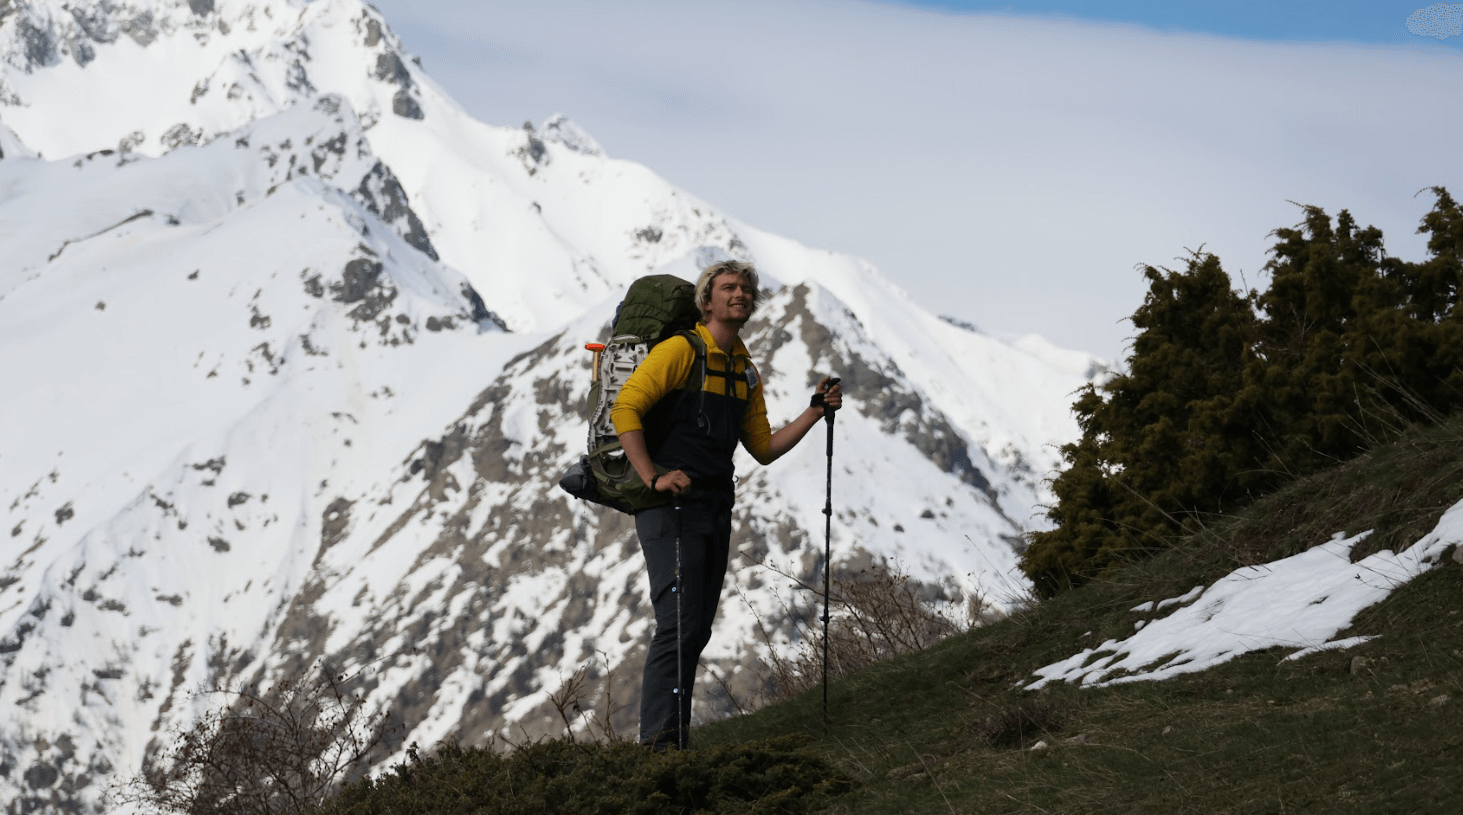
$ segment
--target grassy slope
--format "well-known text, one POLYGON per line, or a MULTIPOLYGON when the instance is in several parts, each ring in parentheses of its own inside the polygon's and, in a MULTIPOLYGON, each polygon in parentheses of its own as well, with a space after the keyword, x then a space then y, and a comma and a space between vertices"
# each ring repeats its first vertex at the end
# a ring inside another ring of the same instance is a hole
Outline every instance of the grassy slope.
POLYGON ((1011 683, 1090 644, 1131 634, 1138 603, 1180 595, 1198 583, 1209 584, 1240 565, 1273 560, 1323 542, 1336 532, 1375 528, 1369 551, 1408 545, 1433 527, 1444 509, 1463 498, 1463 421, 1454 421, 1380 448, 1360 459, 1305 479, 1174 549, 995 625, 945 641, 929 651, 881 664, 831 688, 829 732, 823 734, 819 693, 695 731, 698 746, 722 745, 787 733, 806 733, 812 749, 861 782, 858 790, 833 802, 830 812, 1452 812, 1463 811, 1463 569, 1451 559, 1360 615, 1347 633, 1381 635, 1363 646, 1280 663, 1283 652, 1253 653, 1211 670, 1173 680, 1080 691, 1065 685, 1026 694, 1011 683), (1045 750, 990 746, 983 724, 1023 708, 1048 717, 1055 730, 1027 735, 1054 745, 1045 750))
POLYGON ((1129 610, 1145 601, 1179 596, 1200 582, 1207 585, 1239 566, 1274 560, 1327 540, 1334 532, 1376 528, 1369 550, 1409 545, 1431 529, 1445 509, 1463 498, 1463 421, 1461 417, 1304 480, 1171 550, 994 625, 946 640, 929 650, 876 665, 832 686, 830 728, 824 733, 819 692, 696 730, 691 753, 653 756, 631 745, 530 744, 507 756, 450 748, 373 782, 354 786, 319 810, 325 813, 638 812, 1085 813, 1458 812, 1463 808, 1463 568, 1451 559, 1359 615, 1348 634, 1381 635, 1365 645, 1282 663, 1280 651, 1250 654, 1208 671, 1171 680, 1081 691, 1063 684, 1030 694, 1011 687, 1035 669, 1078 652, 1085 645, 1130 634, 1137 616, 1129 610), (992 747, 993 722, 1019 720, 1022 710, 1048 723, 992 747), (1037 752, 1027 747, 1038 738, 1052 745, 1037 752), (806 739, 796 750, 786 737, 806 739))

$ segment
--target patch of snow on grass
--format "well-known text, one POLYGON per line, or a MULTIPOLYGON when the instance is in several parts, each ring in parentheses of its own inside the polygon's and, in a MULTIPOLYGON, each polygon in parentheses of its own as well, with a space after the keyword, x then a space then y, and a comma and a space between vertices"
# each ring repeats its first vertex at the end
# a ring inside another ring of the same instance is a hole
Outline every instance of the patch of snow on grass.
MULTIPOLYGON (((1399 554, 1384 550, 1352 564, 1350 550, 1372 532, 1346 537, 1340 532, 1332 540, 1299 554, 1272 563, 1241 568, 1224 577, 1206 591, 1201 586, 1181 597, 1157 603, 1158 610, 1172 604, 1183 606, 1169 616, 1151 621, 1122 642, 1113 640, 1037 670, 1028 690, 1036 690, 1054 681, 1074 682, 1088 688, 1145 680, 1159 680, 1203 670, 1248 652, 1278 647, 1298 648, 1286 659, 1296 659, 1318 651, 1350 647, 1371 639, 1363 636, 1332 640, 1360 611, 1385 599, 1390 593, 1439 563, 1446 549, 1463 540, 1463 505, 1461 501, 1445 513, 1434 530, 1399 554)), ((1153 607, 1145 603, 1134 610, 1153 607)))

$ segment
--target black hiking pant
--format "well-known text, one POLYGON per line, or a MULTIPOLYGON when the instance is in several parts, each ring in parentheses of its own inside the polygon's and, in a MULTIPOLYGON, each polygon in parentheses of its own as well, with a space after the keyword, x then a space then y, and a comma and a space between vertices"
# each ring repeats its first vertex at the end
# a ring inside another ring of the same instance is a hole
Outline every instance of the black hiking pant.
POLYGON ((644 666, 640 718, 640 743, 658 749, 678 744, 678 722, 689 729, 691 694, 700 654, 709 641, 729 558, 731 515, 731 498, 700 497, 683 500, 680 510, 670 505, 640 511, 634 518, 649 577, 650 594, 656 623, 644 666), (678 619, 675 573, 678 533, 680 541, 682 589, 678 619), (680 670, 684 678, 684 701, 677 694, 677 631, 680 635, 680 670))

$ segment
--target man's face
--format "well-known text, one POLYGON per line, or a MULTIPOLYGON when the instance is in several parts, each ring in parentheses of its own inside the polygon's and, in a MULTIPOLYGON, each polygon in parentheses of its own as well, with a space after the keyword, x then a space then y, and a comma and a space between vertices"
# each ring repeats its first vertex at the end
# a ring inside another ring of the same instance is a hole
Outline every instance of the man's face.
POLYGON ((711 285, 709 302, 704 310, 707 324, 718 321, 739 326, 744 324, 751 318, 754 292, 750 283, 744 275, 733 273, 723 273, 714 278, 711 285))

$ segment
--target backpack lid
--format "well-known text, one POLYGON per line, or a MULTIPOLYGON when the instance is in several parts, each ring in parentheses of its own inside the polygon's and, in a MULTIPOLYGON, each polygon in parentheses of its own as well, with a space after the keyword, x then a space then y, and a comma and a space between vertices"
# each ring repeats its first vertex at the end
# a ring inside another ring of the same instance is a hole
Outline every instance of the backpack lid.
POLYGON ((634 335, 652 343, 658 342, 679 331, 693 329, 701 315, 695 304, 695 285, 674 275, 663 274, 642 277, 633 282, 620 306, 613 329, 615 335, 634 335))

